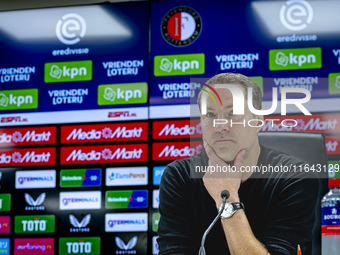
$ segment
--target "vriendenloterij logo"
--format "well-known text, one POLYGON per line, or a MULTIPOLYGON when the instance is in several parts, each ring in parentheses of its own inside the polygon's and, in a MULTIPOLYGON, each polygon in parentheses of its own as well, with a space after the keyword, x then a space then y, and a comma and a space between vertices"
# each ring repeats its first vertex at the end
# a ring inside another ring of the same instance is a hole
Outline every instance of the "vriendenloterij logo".
POLYGON ((110 105, 133 104, 141 104, 147 102, 147 83, 128 83, 124 84, 116 84, 98 85, 98 105, 110 105))
POLYGON ((86 32, 86 25, 85 21, 81 15, 74 13, 69 13, 62 16, 62 18, 57 22, 56 29, 56 35, 59 40, 63 43, 68 45, 72 45, 78 43, 84 36, 86 32))
POLYGON ((311 6, 307 1, 303 0, 290 0, 285 3, 281 8, 280 13, 280 20, 284 27, 285 27, 290 30, 295 31, 299 31, 304 29, 312 22, 313 16, 313 10, 311 6))
POLYGON ((199 54, 191 54, 171 55, 155 56, 154 61, 154 76, 168 76, 198 74, 205 74, 205 55, 202 53, 199 54))
POLYGON ((45 63, 44 70, 44 79, 45 83, 67 82, 76 81, 87 81, 92 80, 92 60, 87 60, 85 61, 77 61, 61 62, 57 62, 45 63))
POLYGON ((1 90, 0 93, 0 111, 9 110, 17 110, 30 109, 34 109, 38 108, 38 89, 23 89, 19 90, 1 90))
POLYGON ((282 70, 309 69, 318 69, 322 67, 322 57, 321 48, 317 47, 315 48, 306 48, 284 49, 274 49, 269 51, 269 68, 271 71, 282 70))

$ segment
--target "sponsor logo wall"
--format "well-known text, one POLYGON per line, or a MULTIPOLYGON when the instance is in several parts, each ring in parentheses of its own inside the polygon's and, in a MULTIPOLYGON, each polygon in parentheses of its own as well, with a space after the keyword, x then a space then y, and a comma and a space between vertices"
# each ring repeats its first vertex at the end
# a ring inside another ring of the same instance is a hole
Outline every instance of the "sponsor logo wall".
MULTIPOLYGON (((288 111, 288 116, 266 116, 262 131, 294 131, 323 132, 326 136, 326 147, 330 164, 340 164, 340 108, 338 103, 340 92, 340 56, 338 27, 324 25, 330 31, 318 31, 317 24, 322 24, 320 12, 338 21, 337 3, 331 8, 320 5, 318 1, 282 2, 274 3, 270 22, 263 11, 267 1, 252 2, 247 15, 242 4, 237 1, 232 4, 213 0, 212 5, 219 6, 215 11, 215 22, 210 22, 211 11, 204 1, 196 1, 187 6, 177 0, 151 2, 151 38, 149 42, 149 6, 145 3, 113 4, 94 6, 55 8, 36 12, 37 20, 46 20, 46 28, 32 32, 32 27, 41 28, 41 24, 25 19, 15 19, 5 12, 6 20, 0 16, 0 23, 16 22, 30 33, 30 43, 16 29, 3 31, 15 38, 22 38, 20 43, 27 46, 14 52, 12 38, 0 42, 0 54, 12 62, 0 62, 0 81, 3 86, 0 93, 0 169, 0 233, 0 254, 102 254, 108 250, 113 254, 158 254, 159 249, 156 239, 159 220, 159 186, 167 164, 175 160, 189 157, 202 152, 202 131, 199 118, 188 119, 192 115, 190 103, 195 102, 202 85, 197 81, 223 72, 237 72, 247 75, 261 87, 265 103, 271 102, 272 88, 278 88, 279 96, 283 87, 304 88, 312 93, 312 116, 307 116, 288 111), (222 33, 216 34, 216 27, 210 24, 224 23, 236 12, 240 18, 232 21, 245 29, 243 35, 232 26, 228 34, 222 33), (22 64, 22 52, 32 62, 22 64), (256 15, 263 18, 264 25, 257 25, 256 15), (124 17, 124 22, 111 17, 115 16, 124 17), (297 123, 291 122, 281 122, 286 119, 294 119, 297 123), (298 18, 294 13, 298 10, 303 10, 298 18), (48 41, 37 39, 48 35, 48 41), (230 41, 230 35, 239 39, 230 41)), ((328 177, 335 178, 339 175, 334 171, 328 177)))

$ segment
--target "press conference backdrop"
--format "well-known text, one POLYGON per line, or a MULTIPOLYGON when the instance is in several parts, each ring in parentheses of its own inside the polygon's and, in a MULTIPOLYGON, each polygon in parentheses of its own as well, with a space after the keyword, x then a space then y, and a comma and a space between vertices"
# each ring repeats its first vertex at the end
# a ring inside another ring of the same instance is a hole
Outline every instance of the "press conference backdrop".
MULTIPOLYGON (((308 131, 325 133, 329 164, 340 164, 340 54, 339 1, 244 1, 224 2, 213 0, 207 5, 206 1, 165 1, 106 4, 4 12, 0 13, 0 126, 0 254, 157 254, 158 199, 158 190, 164 168, 169 162, 199 153, 202 149, 200 138, 202 134, 199 119, 190 121, 190 102, 196 100, 200 85, 191 78, 208 78, 218 73, 235 72, 250 76, 261 88, 264 94, 264 105, 271 105, 272 89, 288 87, 309 89, 312 98, 305 106, 313 115, 305 116, 298 108, 288 108, 288 116, 275 115, 279 121, 273 123, 266 118, 262 131, 308 131), (280 121, 288 118, 296 120, 298 125, 294 127, 283 126, 280 121), (198 138, 196 142, 190 142, 190 137, 198 138)), ((330 178, 340 177, 339 173, 331 172, 330 178)))

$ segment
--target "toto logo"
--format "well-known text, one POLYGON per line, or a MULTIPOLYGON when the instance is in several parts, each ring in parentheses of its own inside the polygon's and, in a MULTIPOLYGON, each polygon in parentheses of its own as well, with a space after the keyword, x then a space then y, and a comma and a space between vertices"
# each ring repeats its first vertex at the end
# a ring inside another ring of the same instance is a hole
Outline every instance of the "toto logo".
POLYGON ((63 43, 68 45, 72 45, 78 43, 84 36, 86 32, 86 25, 85 21, 79 14, 73 13, 68 13, 63 16, 57 23, 56 28, 56 34, 58 39, 63 43))
POLYGON ((306 28, 308 24, 310 24, 313 18, 313 10, 311 6, 307 1, 303 0, 290 0, 292 1, 288 1, 281 7, 280 14, 280 19, 282 24, 288 29, 294 31, 298 31, 302 30, 306 28))

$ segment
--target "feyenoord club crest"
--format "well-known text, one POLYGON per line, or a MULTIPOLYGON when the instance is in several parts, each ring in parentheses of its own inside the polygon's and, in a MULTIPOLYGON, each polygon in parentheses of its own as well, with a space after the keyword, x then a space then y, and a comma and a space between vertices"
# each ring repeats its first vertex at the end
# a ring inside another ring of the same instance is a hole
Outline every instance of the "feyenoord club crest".
POLYGON ((199 36, 201 32, 202 28, 202 21, 200 15, 193 9, 189 7, 185 6, 179 6, 181 7, 176 7, 170 10, 164 17, 161 24, 161 31, 164 39, 171 45, 180 47, 187 46, 193 43, 199 36))

